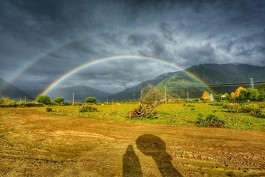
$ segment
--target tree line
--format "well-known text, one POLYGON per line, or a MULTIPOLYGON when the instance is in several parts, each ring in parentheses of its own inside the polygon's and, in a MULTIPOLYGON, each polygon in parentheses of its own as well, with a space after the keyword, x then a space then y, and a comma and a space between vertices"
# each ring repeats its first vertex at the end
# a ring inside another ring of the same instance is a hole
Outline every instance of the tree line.
MULTIPOLYGON (((238 87, 234 92, 221 94, 216 94, 214 95, 214 99, 217 101, 221 101, 225 100, 233 102, 240 101, 238 102, 255 101, 265 101, 265 84, 260 84, 256 86, 254 87, 256 88, 250 88, 238 87)), ((210 94, 206 91, 204 91, 201 97, 201 99, 205 101, 209 101, 210 99, 210 94)))

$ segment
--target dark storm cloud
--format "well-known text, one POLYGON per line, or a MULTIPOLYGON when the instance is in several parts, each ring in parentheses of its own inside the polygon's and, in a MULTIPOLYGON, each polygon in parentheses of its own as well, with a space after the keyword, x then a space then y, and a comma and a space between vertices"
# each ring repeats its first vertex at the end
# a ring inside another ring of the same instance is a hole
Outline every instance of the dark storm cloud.
MULTIPOLYGON (((96 59, 119 54, 140 54, 160 58, 184 67, 205 63, 231 63, 236 62, 257 65, 265 65, 265 0, 233 0, 225 0, 221 1, 213 0, 200 0, 196 1, 182 0, 171 0, 167 1, 157 0, 150 1, 144 0, 134 0, 121 1, 117 0, 107 1, 95 1, 77 0, 73 1, 61 0, 1 0, 0 5, 0 77, 7 79, 23 65, 41 56, 43 56, 23 73, 13 84, 23 87, 29 85, 38 85, 44 87, 66 72, 82 64, 96 59)), ((114 92, 120 90, 144 80, 149 79, 169 70, 167 66, 148 63, 144 64, 138 60, 129 64, 114 63, 119 69, 108 63, 101 63, 101 67, 97 67, 97 72, 89 72, 90 84, 94 84, 102 90, 114 92), (147 73, 145 65, 149 66, 147 73), (152 69, 149 67, 161 67, 152 69)), ((76 75, 76 78, 68 84, 73 85, 85 80, 84 74, 76 75)))
POLYGON ((118 92, 116 88, 123 89, 128 88, 126 87, 132 86, 138 83, 146 80, 146 78, 151 78, 155 77, 153 73, 162 74, 166 72, 171 72, 176 70, 176 68, 167 65, 160 62, 158 62, 136 59, 128 59, 124 60, 106 61, 96 64, 90 66, 78 73, 72 76, 67 80, 62 83, 64 86, 71 85, 76 85, 78 82, 78 85, 93 85, 93 87, 104 91, 105 86, 108 85, 108 91, 112 93, 118 92))
POLYGON ((128 41, 131 47, 132 46, 141 46, 146 43, 146 37, 144 35, 138 34, 130 34, 128 37, 128 41))

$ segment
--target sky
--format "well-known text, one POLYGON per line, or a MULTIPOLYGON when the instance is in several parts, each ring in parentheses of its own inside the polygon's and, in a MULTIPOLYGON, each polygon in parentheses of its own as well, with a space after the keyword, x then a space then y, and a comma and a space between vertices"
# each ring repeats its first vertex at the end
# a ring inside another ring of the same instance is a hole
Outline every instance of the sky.
MULTIPOLYGON (((265 66, 265 0, 167 0, 112 0, 104 1, 76 0, 72 1, 66 0, 0 0, 0 77, 25 90, 32 89, 44 89, 50 84, 68 71, 85 63, 101 58, 118 55, 140 55, 158 58, 184 68, 199 64, 214 63, 222 64, 227 63, 242 63, 260 66, 265 66)), ((83 85, 99 89, 103 91, 114 93, 135 85, 141 82, 155 77, 163 73, 177 71, 174 67, 154 61, 139 59, 118 60, 103 62, 90 66, 63 81, 58 87, 63 87, 83 85)))

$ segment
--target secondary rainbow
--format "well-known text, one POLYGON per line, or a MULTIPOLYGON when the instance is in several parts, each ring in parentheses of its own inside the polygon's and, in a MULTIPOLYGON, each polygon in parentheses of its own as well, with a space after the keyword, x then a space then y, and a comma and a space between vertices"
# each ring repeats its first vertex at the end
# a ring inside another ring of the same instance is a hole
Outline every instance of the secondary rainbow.
POLYGON ((76 73, 89 66, 103 62, 114 60, 118 60, 123 59, 121 60, 130 59, 141 59, 150 60, 162 63, 173 67, 179 70, 181 70, 185 72, 186 74, 205 87, 210 91, 214 93, 214 91, 202 80, 199 77, 192 73, 179 66, 174 63, 157 58, 147 56, 137 55, 116 55, 118 56, 113 56, 101 58, 96 59, 92 61, 90 61, 75 68, 62 75, 62 76, 50 84, 40 95, 45 95, 47 94, 55 87, 60 83, 72 75, 76 73))
POLYGON ((40 53, 40 54, 29 60, 21 67, 16 70, 16 72, 15 72, 8 77, 7 80, 10 83, 12 83, 20 76, 31 67, 36 63, 39 61, 44 59, 51 54, 55 53, 56 51, 60 50, 69 45, 75 42, 83 40, 84 38, 88 36, 88 33, 86 33, 82 35, 77 37, 70 40, 68 39, 56 46, 51 48, 48 50, 40 53))

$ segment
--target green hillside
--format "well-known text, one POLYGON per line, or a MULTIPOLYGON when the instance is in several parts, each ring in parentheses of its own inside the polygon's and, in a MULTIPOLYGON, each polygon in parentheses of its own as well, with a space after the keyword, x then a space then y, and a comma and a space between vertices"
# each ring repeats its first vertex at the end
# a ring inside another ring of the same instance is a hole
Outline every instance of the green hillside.
POLYGON ((138 99, 140 95, 140 91, 141 87, 140 85, 144 86, 148 83, 158 86, 157 87, 164 90, 166 85, 166 88, 168 93, 178 97, 185 98, 187 97, 187 91, 190 98, 199 98, 204 90, 210 92, 214 91, 214 93, 223 93, 227 92, 229 93, 233 91, 240 86, 246 87, 250 87, 250 78, 254 78, 254 82, 265 81, 265 67, 255 66, 243 64, 203 64, 199 65, 193 66, 187 69, 186 70, 202 80, 210 86, 210 90, 206 87, 182 71, 167 74, 167 73, 157 77, 152 80, 144 82, 134 87, 125 90, 108 97, 117 100, 121 100, 138 99))

